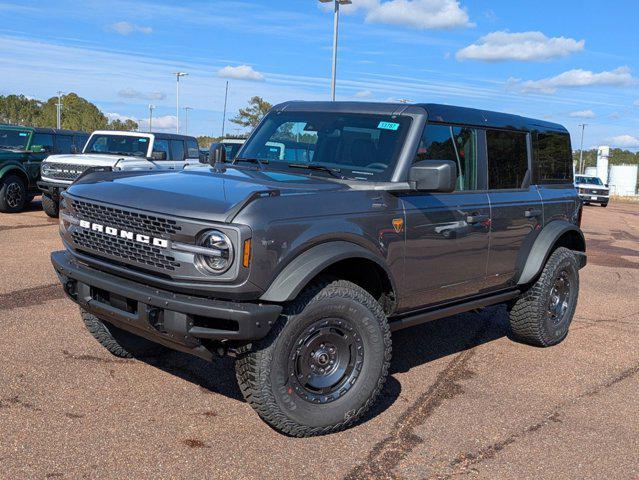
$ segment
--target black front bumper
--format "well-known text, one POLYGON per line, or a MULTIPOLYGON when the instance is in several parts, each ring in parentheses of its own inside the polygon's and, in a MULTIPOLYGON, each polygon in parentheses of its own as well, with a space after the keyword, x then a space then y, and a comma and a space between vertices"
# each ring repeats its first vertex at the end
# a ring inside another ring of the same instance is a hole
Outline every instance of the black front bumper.
POLYGON ((91 268, 79 262, 66 250, 51 253, 51 260, 68 296, 85 310, 121 328, 160 344, 210 360, 213 356, 214 349, 225 344, 233 346, 260 339, 266 336, 281 313, 283 307, 279 305, 223 301, 174 293, 154 288, 91 268))
POLYGON ((57 200, 59 200, 60 194, 68 188, 71 184, 58 183, 47 181, 40 180, 36 183, 40 191, 52 197, 57 200))

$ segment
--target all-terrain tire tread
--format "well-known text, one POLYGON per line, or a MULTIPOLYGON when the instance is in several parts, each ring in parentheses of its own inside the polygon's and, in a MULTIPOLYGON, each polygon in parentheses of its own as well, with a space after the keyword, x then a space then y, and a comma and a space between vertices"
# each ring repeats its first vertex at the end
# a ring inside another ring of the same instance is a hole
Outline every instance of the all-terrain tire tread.
POLYGON ((86 327, 93 337, 108 351, 115 356, 122 358, 133 358, 133 355, 115 340, 111 333, 103 322, 93 315, 81 309, 81 317, 86 327))
POLYGON ((49 195, 43 194, 41 198, 42 200, 42 206, 44 211, 46 215, 52 218, 58 218, 59 214, 59 204, 52 198, 49 195))

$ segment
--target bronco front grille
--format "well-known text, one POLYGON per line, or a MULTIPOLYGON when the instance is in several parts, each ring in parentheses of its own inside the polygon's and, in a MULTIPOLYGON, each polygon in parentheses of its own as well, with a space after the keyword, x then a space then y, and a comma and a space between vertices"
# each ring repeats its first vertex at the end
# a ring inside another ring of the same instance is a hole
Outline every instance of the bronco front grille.
POLYGON ((81 217, 94 222, 99 223, 126 230, 131 230, 140 233, 151 234, 155 236, 163 236, 175 234, 182 230, 176 221, 156 216, 128 211, 112 207, 76 200, 71 200, 72 207, 81 217))
POLYGON ((47 168, 45 175, 46 177, 57 180, 70 181, 74 181, 87 169, 91 167, 88 165, 64 164, 52 163, 46 164, 47 168))
POLYGON ((160 248, 117 237, 106 235, 89 230, 73 231, 72 237, 75 244, 79 249, 86 249, 101 255, 114 256, 119 258, 126 263, 134 263, 158 268, 166 270, 173 271, 181 265, 176 261, 174 257, 164 254, 160 248))

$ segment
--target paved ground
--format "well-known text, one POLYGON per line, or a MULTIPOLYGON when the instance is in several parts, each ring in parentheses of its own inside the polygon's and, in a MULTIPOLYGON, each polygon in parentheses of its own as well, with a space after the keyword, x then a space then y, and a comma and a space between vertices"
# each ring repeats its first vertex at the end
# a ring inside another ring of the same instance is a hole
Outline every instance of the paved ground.
POLYGON ((23 214, 0 217, 0 329, 0 478, 363 478, 554 478, 637 479, 639 468, 639 205, 615 204, 607 208, 585 207, 583 227, 588 238, 589 266, 582 271, 579 307, 568 339, 557 347, 541 350, 509 341, 503 309, 495 308, 438 321, 394 335, 393 369, 380 404, 365 423, 345 432, 314 439, 289 439, 269 429, 241 399, 229 358, 210 365, 179 353, 155 362, 125 361, 112 357, 93 340, 80 324, 76 307, 64 297, 48 261, 49 252, 60 247, 56 225, 36 207, 23 214))

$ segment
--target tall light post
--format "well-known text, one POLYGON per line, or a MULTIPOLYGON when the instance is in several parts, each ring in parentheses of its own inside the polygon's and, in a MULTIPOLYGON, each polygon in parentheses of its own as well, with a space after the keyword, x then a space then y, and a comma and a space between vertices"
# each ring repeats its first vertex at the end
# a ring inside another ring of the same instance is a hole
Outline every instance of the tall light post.
POLYGON ((331 96, 332 101, 335 101, 336 78, 337 62, 337 49, 338 37, 339 15, 339 11, 340 5, 347 5, 352 3, 352 0, 318 0, 322 3, 334 3, 334 20, 333 43, 332 66, 331 96))
POLYGON ((192 107, 188 107, 188 106, 183 108, 185 112, 185 130, 184 134, 187 135, 188 135, 188 115, 189 111, 193 109, 192 107))
POLYGON ((176 133, 180 134, 179 133, 179 113, 180 109, 179 105, 180 83, 180 77, 187 76, 188 74, 189 73, 181 72, 175 72, 172 74, 176 76, 176 133))
POLYGON ((588 125, 584 123, 584 124, 577 125, 582 128, 581 137, 580 152, 579 169, 579 173, 584 173, 583 154, 583 146, 584 134, 585 126, 588 125))
POLYGON ((226 81, 226 85, 224 103, 223 115, 222 128, 222 138, 224 138, 225 132, 225 123, 227 107, 228 91, 229 83, 230 82, 226 81))
POLYGON ((58 90, 57 94, 58 98, 57 107, 57 129, 61 129, 61 111, 62 107, 61 98, 64 92, 58 90))
POLYGON ((148 130, 150 134, 152 131, 152 125, 153 111, 155 108, 155 106, 151 104, 150 103, 148 107, 149 109, 149 128, 148 130))

